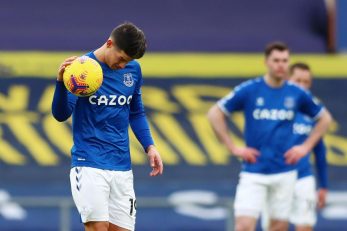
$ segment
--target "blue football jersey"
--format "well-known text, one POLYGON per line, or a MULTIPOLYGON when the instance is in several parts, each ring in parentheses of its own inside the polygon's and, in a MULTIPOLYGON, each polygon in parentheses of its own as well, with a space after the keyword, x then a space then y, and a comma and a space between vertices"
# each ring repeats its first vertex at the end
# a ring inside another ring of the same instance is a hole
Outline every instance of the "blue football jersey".
POLYGON ((78 97, 68 92, 66 101, 66 90, 63 86, 63 82, 57 82, 52 108, 53 115, 60 121, 67 119, 72 113, 73 145, 71 150, 72 158, 72 167, 77 166, 87 166, 101 169, 127 171, 131 169, 131 162, 130 158, 128 129, 130 124, 135 134, 141 143, 145 148, 153 143, 145 115, 141 97, 142 76, 140 66, 138 62, 132 61, 127 64, 124 69, 115 70, 111 69, 104 63, 98 61, 93 52, 91 52, 86 55, 97 61, 103 69, 103 83, 99 90, 94 94, 88 97, 78 97))
POLYGON ((280 88, 273 88, 267 85, 263 77, 247 81, 236 87, 231 93, 220 100, 217 104, 223 112, 227 115, 235 111, 244 111, 245 123, 244 134, 246 145, 254 148, 260 151, 260 155, 257 159, 256 163, 243 162, 243 171, 266 174, 285 172, 296 169, 296 165, 286 165, 284 156, 285 152, 295 145, 296 141, 293 138, 293 125, 296 114, 300 112, 314 118, 318 117, 323 106, 315 103, 311 95, 307 92, 295 85, 286 81, 280 88))

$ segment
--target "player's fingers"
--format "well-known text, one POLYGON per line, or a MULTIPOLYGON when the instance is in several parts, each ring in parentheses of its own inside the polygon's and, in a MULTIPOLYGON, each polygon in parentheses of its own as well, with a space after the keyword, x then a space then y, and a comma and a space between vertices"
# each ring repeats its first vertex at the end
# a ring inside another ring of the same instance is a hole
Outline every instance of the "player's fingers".
POLYGON ((155 168, 152 168, 152 171, 150 172, 150 176, 155 176, 156 170, 155 172, 155 168))
POLYGON ((65 68, 65 66, 63 62, 59 67, 59 70, 61 70, 65 68))
POLYGON ((78 56, 74 56, 70 57, 64 60, 64 62, 60 65, 59 69, 60 71, 65 69, 65 67, 71 64, 77 57, 78 56))
POLYGON ((320 194, 318 194, 318 208, 320 209, 324 207, 325 203, 325 198, 320 194))
POLYGON ((257 161, 256 156, 252 155, 251 156, 251 163, 255 163, 257 161))
POLYGON ((61 65, 65 68, 73 63, 71 62, 73 61, 68 61, 66 62, 65 62, 61 65))
POLYGON ((326 202, 325 198, 322 198, 321 203, 321 207, 319 208, 324 208, 326 204, 326 202))
POLYGON ((152 170, 150 175, 153 176, 154 176, 158 175, 159 171, 160 170, 156 167, 154 168, 152 169, 154 170, 152 170))
POLYGON ((153 155, 149 155, 149 162, 151 167, 154 168, 155 167, 155 163, 154 156, 153 155))
POLYGON ((255 163, 257 159, 258 155, 259 157, 259 152, 255 149, 249 149, 248 151, 247 149, 247 154, 249 157, 249 159, 251 163, 255 163))
POLYGON ((287 156, 285 159, 287 160, 285 160, 286 164, 291 164, 292 160, 291 161, 291 156, 287 156))
POLYGON ((291 154, 291 150, 290 150, 286 151, 286 153, 284 155, 285 158, 288 158, 291 154))
POLYGON ((295 164, 300 160, 300 156, 298 155, 294 155, 293 160, 293 164, 295 164))
POLYGON ((163 164, 161 159, 159 155, 157 155, 155 159, 155 161, 156 167, 155 167, 157 170, 157 174, 162 174, 163 170, 163 164))
POLYGON ((159 167, 160 167, 159 172, 162 176, 164 169, 164 167, 162 163, 161 163, 159 167))
POLYGON ((294 160, 295 154, 291 149, 287 151, 284 156, 287 164, 292 164, 294 160))
POLYGON ((254 151, 250 152, 250 155, 256 159, 258 158, 256 157, 259 157, 261 155, 257 152, 252 152, 254 151))
POLYGON ((291 152, 289 154, 285 156, 286 162, 288 164, 294 164, 295 162, 295 153, 291 152))
POLYGON ((251 163, 255 163, 256 161, 256 157, 250 153, 247 153, 246 155, 247 161, 251 163))
POLYGON ((150 176, 156 176, 158 173, 159 172, 158 169, 156 162, 156 160, 155 156, 151 155, 149 155, 149 159, 150 165, 152 169, 151 174, 150 172, 150 176))
POLYGON ((252 155, 259 156, 260 154, 259 150, 258 150, 254 148, 250 148, 250 152, 251 150, 252 155))
POLYGON ((71 57, 70 57, 64 60, 64 62, 71 62, 77 58, 77 56, 73 56, 71 57))
POLYGON ((159 174, 162 174, 163 172, 164 167, 161 159, 159 159, 158 162, 159 174))
POLYGON ((249 162, 250 162, 249 155, 248 157, 247 153, 245 153, 241 156, 240 156, 244 161, 249 162))

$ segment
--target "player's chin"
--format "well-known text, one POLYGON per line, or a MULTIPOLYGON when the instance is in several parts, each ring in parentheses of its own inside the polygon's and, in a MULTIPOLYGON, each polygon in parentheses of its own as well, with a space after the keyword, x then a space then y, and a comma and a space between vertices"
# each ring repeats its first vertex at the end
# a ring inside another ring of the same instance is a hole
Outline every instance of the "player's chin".
POLYGON ((282 73, 276 73, 276 74, 275 78, 281 80, 286 79, 286 74, 282 73))
POLYGON ((116 70, 122 69, 122 67, 117 64, 114 64, 110 66, 111 69, 116 70))

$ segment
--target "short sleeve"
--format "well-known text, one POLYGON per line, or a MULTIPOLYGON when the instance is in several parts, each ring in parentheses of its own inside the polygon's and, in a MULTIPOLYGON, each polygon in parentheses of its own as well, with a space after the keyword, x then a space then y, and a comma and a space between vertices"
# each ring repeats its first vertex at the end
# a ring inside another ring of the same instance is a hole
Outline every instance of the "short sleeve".
POLYGON ((303 90, 302 89, 302 93, 299 102, 300 103, 299 107, 299 111, 309 116, 315 120, 319 118, 321 114, 321 113, 324 109, 323 105, 308 92, 303 90))
POLYGON ((232 91, 227 95, 218 101, 217 104, 222 111, 227 115, 235 111, 239 111, 244 109, 245 102, 247 98, 247 94, 249 86, 248 82, 246 82, 240 85, 239 85, 232 91))

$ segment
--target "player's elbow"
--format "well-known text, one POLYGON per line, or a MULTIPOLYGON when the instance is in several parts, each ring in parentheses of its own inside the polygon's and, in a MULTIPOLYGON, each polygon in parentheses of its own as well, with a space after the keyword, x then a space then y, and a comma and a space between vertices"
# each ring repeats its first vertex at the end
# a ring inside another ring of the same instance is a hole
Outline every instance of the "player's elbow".
POLYGON ((67 120, 68 118, 68 117, 54 116, 55 119, 59 122, 63 122, 67 120))
POLYGON ((333 118, 331 114, 328 110, 324 110, 323 118, 321 118, 325 120, 324 121, 328 127, 332 122, 333 120, 333 118))
POLYGON ((69 115, 63 114, 54 110, 52 110, 52 114, 55 119, 59 122, 62 122, 66 121, 69 117, 69 115))
POLYGON ((129 121, 131 122, 137 119, 144 117, 146 117, 146 114, 144 110, 140 110, 140 111, 131 112, 129 116, 129 121))
POLYGON ((332 122, 333 120, 332 116, 328 110, 324 110, 322 116, 321 114, 320 120, 319 118, 321 124, 324 124, 325 129, 326 128, 325 130, 327 130, 332 122))
POLYGON ((329 111, 325 111, 327 112, 327 122, 329 125, 333 122, 333 118, 330 112, 329 111))

